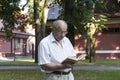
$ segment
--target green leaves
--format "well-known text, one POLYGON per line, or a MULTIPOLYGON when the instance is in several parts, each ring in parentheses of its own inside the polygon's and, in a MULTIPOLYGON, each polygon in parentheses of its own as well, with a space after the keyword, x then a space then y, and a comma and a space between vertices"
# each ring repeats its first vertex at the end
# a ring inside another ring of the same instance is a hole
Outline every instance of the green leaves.
POLYGON ((6 39, 9 40, 12 36, 13 35, 12 32, 16 27, 15 28, 15 24, 23 25, 25 23, 23 23, 25 20, 26 16, 21 14, 21 11, 19 7, 20 0, 0 0, 0 19, 1 19, 4 21, 2 22, 4 26, 3 30, 4 29, 6 35, 6 39))
MULTIPOLYGON (((69 5, 64 3, 66 2, 65 1, 67 0, 63 1, 62 0, 59 2, 63 5, 61 5, 63 9, 62 12, 61 16, 70 24, 76 27, 73 29, 78 30, 75 32, 79 32, 78 31, 83 34, 87 32, 87 30, 90 30, 87 28, 91 28, 90 27, 86 27, 88 23, 94 23, 97 31, 99 30, 103 30, 102 29, 104 26, 104 20, 105 22, 104 18, 97 18, 93 17, 95 16, 95 13, 94 12, 97 5, 95 4, 99 4, 99 6, 104 6, 100 4, 103 4, 104 1, 102 0, 77 0, 73 1, 72 5, 71 5, 73 9, 69 11, 68 9, 69 14, 65 16, 64 16, 66 12, 65 13, 66 8, 65 10, 65 5, 69 5), (72 16, 70 16, 70 13, 72 13, 72 16)), ((73 0, 69 0, 71 1, 73 0)))
POLYGON ((14 28, 14 24, 16 21, 14 15, 14 11, 19 10, 20 10, 17 4, 18 2, 19 4, 19 0, 14 0, 14 3, 13 0, 0 0, 1 9, 0 12, 0 19, 2 19, 3 20, 4 30, 6 34, 6 38, 9 39, 10 39, 10 38, 12 35, 12 31, 14 28))

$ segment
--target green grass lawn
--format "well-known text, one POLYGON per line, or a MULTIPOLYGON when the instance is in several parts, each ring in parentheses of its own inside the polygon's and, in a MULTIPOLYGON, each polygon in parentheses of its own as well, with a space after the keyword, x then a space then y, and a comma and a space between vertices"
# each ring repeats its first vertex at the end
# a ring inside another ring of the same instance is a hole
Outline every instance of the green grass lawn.
POLYGON ((44 80, 44 76, 43 73, 42 73, 38 70, 0 70, 0 80, 44 80))
POLYGON ((96 59, 95 63, 89 63, 89 61, 87 60, 80 61, 76 64, 79 65, 109 65, 120 66, 120 59, 96 59))
POLYGON ((12 61, 4 62, 0 62, 0 66, 8 66, 6 65, 18 66, 18 65, 22 66, 26 65, 24 66, 30 66, 28 65, 33 66, 38 64, 36 63, 35 63, 34 59, 28 59, 24 60, 20 60, 12 61))
MULTIPOLYGON (((73 71, 75 78, 75 80, 120 80, 119 77, 120 79, 119 75, 120 77, 120 71, 118 70, 109 70, 111 71, 107 70, 75 70, 73 71)), ((44 74, 39 70, 0 70, 0 80, 44 80, 44 74)), ((111 59, 96 59, 96 62, 94 63, 90 63, 86 60, 80 61, 76 64, 78 65, 109 65, 120 66, 120 60, 118 59, 113 60, 111 59)), ((15 61, 9 62, 0 62, 0 66, 7 65, 18 65, 22 66, 27 65, 36 65, 38 64, 33 62, 35 61, 31 59, 32 60, 18 60, 14 62, 15 61)))
MULTIPOLYGON (((87 60, 83 60, 78 62, 77 65, 111 65, 120 66, 120 59, 96 59, 95 63, 89 63, 89 61, 87 60)), ((38 64, 34 62, 34 59, 29 59, 27 60, 17 60, 14 62, 15 61, 5 62, 0 62, 0 66, 5 65, 22 65, 20 66, 29 65, 36 65, 38 64)))
MULTIPOLYGON (((120 71, 116 70, 109 71, 105 70, 101 71, 103 70, 98 71, 100 70, 75 70, 74 72, 73 70, 74 77, 75 75, 75 80, 120 80, 120 76, 119 78, 120 74, 120 71)), ((0 70, 0 80, 44 80, 44 75, 41 71, 37 70, 0 70)))
POLYGON ((120 71, 118 70, 110 70, 112 71, 104 70, 77 70, 79 71, 74 71, 75 79, 76 80, 120 80, 120 76, 119 78, 120 74, 120 71))

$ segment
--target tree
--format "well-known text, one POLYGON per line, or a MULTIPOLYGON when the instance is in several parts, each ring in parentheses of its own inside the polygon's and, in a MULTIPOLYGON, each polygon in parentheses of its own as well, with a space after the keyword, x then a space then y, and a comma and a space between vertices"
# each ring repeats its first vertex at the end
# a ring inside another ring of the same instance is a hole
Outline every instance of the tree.
MULTIPOLYGON (((51 0, 34 0, 34 19, 32 14, 32 18, 30 14, 29 19, 27 18, 28 16, 21 14, 21 11, 24 10, 25 6, 27 6, 27 4, 28 4, 30 0, 27 0, 25 4, 24 4, 21 9, 19 5, 20 4, 20 0, 1 0, 0 3, 0 19, 4 20, 3 21, 4 29, 5 32, 7 37, 5 37, 9 40, 13 37, 12 30, 16 29, 15 24, 19 25, 18 26, 18 29, 22 29, 20 30, 24 31, 24 28, 25 24, 23 23, 27 23, 26 21, 26 17, 28 22, 29 21, 31 24, 32 22, 35 27, 35 33, 36 41, 35 54, 36 52, 35 57, 35 62, 39 61, 37 59, 38 55, 37 57, 38 52, 37 51, 38 45, 40 41, 45 35, 45 25, 47 20, 47 16, 49 8, 49 7, 51 0), (32 20, 33 18, 34 20, 34 21, 32 20)), ((33 11, 30 11, 28 12, 33 14, 33 11)), ((32 8, 31 4, 30 7, 31 8, 32 8)), ((31 10, 33 9, 28 9, 31 10)))
POLYGON ((34 41, 36 41, 35 46, 35 61, 37 64, 38 60, 38 47, 39 43, 41 40, 41 39, 45 37, 45 27, 47 19, 49 7, 51 0, 43 0, 43 2, 40 0, 34 0, 34 20, 35 32, 35 36, 36 40, 34 41), (44 4, 40 5, 40 2, 44 4))
MULTIPOLYGON (((96 18, 94 15, 94 9, 95 11, 97 7, 98 9, 98 5, 95 4, 99 4, 100 5, 99 8, 104 8, 100 6, 102 5, 103 7, 104 2, 104 0, 53 0, 58 3, 59 3, 60 6, 62 6, 61 14, 60 18, 66 20, 70 26, 69 30, 70 35, 68 35, 74 46, 74 40, 73 42, 74 34, 72 33, 79 33, 83 35, 87 40, 86 48, 86 52, 88 55, 90 59, 90 62, 94 62, 95 60, 95 37, 94 39, 95 34, 98 30, 102 30, 103 26, 104 28, 103 22, 104 24, 104 19, 100 18, 96 18), (93 30, 94 27, 94 32, 93 30)), ((38 50, 38 45, 40 41, 44 36, 45 32, 45 26, 47 18, 48 8, 50 4, 51 0, 34 0, 34 23, 36 36, 36 43, 35 62, 37 62, 37 53, 38 55, 37 48, 38 50), (42 5, 39 4, 43 3, 42 4, 42 5)), ((0 3, 0 18, 3 19, 4 29, 7 36, 8 37, 10 38, 12 35, 12 31, 15 27, 14 28, 15 23, 18 24, 18 21, 15 15, 19 12, 21 11, 21 10, 18 5, 19 5, 20 0, 1 0, 0 3)), ((27 0, 27 3, 26 2, 25 7, 27 5, 29 0, 27 0)), ((101 9, 97 10, 100 11, 101 9)), ((22 9, 24 8, 24 5, 23 7, 22 9)))
MULTIPOLYGON (((100 18, 98 18, 98 19, 94 17, 94 10, 97 3, 103 3, 102 1, 104 0, 57 0, 57 2, 58 2, 61 7, 62 5, 62 14, 60 15, 61 17, 59 18, 65 19, 69 25, 71 29, 67 29, 69 30, 72 32, 74 31, 76 35, 77 34, 80 33, 82 35, 86 38, 87 41, 86 46, 86 54, 87 54, 89 58, 89 62, 95 62, 95 37, 94 37, 96 32, 99 30, 100 30, 105 26, 103 25, 104 19, 100 18), (74 30, 72 31, 70 30, 74 30)), ((73 40, 72 38, 71 41, 73 40)))
MULTIPOLYGON (((15 29, 21 29, 19 30, 24 31, 24 27, 26 23, 28 18, 26 17, 29 17, 25 14, 22 14, 22 9, 20 9, 19 3, 20 5, 20 0, 0 0, 0 19, 1 19, 4 26, 3 29, 6 35, 6 40, 10 40, 13 36, 12 31, 15 29), (17 26, 18 27, 15 26, 16 24, 17 26)), ((26 4, 21 8, 25 7, 25 6, 27 3, 26 4)))
POLYGON ((14 3, 13 0, 0 0, 0 19, 4 20, 3 21, 4 29, 6 34, 6 38, 9 39, 12 35, 12 31, 14 28, 14 24, 18 22, 17 21, 15 18, 15 13, 18 11, 20 11, 20 8, 18 6, 20 0, 14 0, 14 3))

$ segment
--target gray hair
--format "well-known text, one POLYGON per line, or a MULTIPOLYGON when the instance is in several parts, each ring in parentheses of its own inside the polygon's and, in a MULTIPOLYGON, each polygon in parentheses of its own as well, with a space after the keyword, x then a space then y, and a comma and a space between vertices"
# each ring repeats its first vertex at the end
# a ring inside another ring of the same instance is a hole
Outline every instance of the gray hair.
POLYGON ((67 27, 67 23, 63 20, 57 20, 53 22, 53 28, 57 28, 61 26, 63 26, 67 27))

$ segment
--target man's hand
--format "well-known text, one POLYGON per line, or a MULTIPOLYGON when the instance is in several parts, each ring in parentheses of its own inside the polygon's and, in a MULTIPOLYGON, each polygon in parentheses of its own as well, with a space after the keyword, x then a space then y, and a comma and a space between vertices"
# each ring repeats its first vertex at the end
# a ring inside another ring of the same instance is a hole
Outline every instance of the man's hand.
POLYGON ((71 68, 76 64, 74 63, 72 64, 68 63, 64 63, 62 64, 66 67, 64 68, 71 68))

